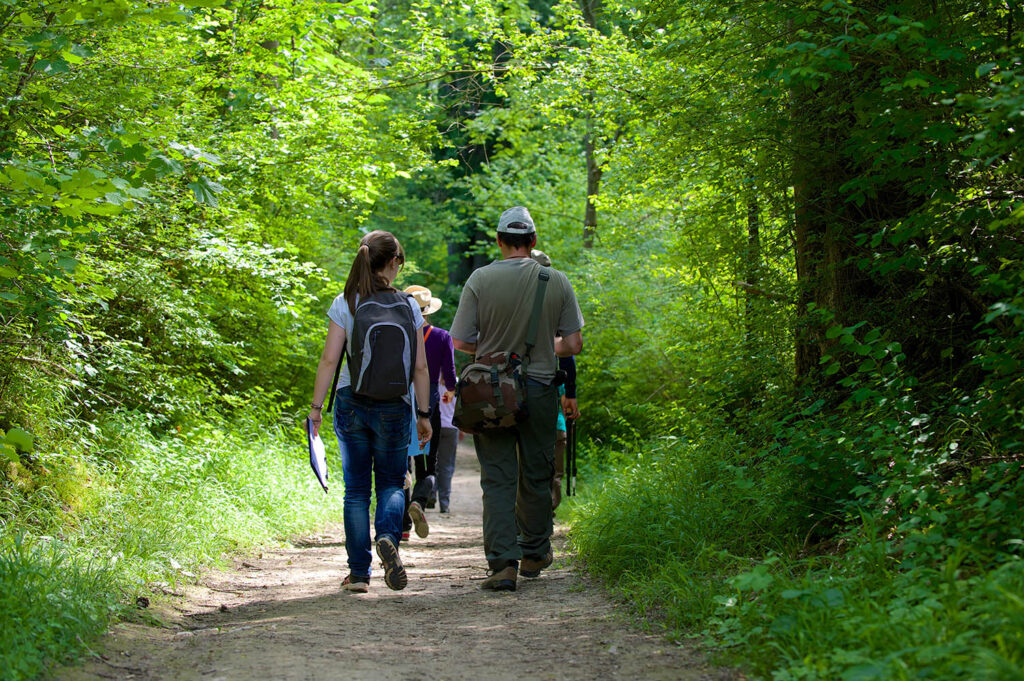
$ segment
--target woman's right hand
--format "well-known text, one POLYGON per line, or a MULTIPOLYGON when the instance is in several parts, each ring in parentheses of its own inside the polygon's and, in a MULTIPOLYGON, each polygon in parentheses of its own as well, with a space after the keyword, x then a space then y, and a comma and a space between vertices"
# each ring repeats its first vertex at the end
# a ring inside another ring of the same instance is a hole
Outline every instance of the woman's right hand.
POLYGON ((319 430, 322 420, 322 414, 320 409, 310 409, 308 416, 313 435, 314 437, 318 435, 319 430))
POLYGON ((421 417, 417 417, 417 427, 418 440, 421 445, 428 443, 432 436, 432 427, 430 423, 429 417, 421 417))

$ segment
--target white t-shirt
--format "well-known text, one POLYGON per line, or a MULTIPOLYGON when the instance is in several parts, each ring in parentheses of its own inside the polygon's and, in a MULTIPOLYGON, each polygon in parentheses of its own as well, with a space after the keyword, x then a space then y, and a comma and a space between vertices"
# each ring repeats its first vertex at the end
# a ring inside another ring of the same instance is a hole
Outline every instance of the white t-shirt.
MULTIPOLYGON (((354 323, 353 316, 349 309, 348 303, 343 293, 337 296, 332 303, 327 313, 329 318, 344 329, 346 333, 345 345, 343 349, 343 354, 348 348, 354 323)), ((413 297, 409 296, 408 301, 413 313, 415 329, 421 329, 424 324, 424 320, 420 309, 413 297)), ((345 362, 340 374, 338 383, 335 387, 335 390, 351 385, 348 362, 345 362)), ((413 363, 415 363, 415 347, 413 353, 413 363)), ((356 303, 358 307, 359 298, 357 294, 356 303)))

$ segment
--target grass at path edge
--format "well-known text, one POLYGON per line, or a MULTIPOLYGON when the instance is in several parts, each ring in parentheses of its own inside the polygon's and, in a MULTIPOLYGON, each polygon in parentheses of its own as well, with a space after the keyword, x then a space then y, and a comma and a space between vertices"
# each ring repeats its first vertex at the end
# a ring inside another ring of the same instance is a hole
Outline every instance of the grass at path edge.
POLYGON ((217 564, 225 553, 242 551, 312 529, 342 514, 340 474, 329 495, 324 495, 309 470, 301 431, 255 424, 209 424, 172 436, 156 437, 140 424, 124 420, 104 425, 97 436, 45 455, 45 478, 28 488, 3 480, 0 551, 0 668, 8 681, 36 678, 57 664, 72 661, 85 652, 113 620, 132 615, 138 597, 156 597, 179 581, 193 581, 202 568, 217 564))

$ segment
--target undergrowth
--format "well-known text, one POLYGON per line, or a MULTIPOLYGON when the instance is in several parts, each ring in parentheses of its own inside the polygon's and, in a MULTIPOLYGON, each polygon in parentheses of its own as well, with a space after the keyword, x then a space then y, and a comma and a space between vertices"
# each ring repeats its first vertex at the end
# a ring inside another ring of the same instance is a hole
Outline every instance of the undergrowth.
POLYGON ((2 510, 0 533, 0 664, 5 679, 33 679, 56 663, 67 661, 84 652, 112 619, 129 614, 138 596, 157 597, 181 580, 192 581, 203 567, 217 563, 225 553, 239 551, 305 531, 341 515, 341 495, 337 490, 325 496, 307 469, 302 433, 256 423, 209 423, 169 436, 155 437, 141 423, 122 417, 67 441, 61 450, 35 453, 33 477, 11 469, 0 480, 2 510))
MULTIPOLYGON (((827 441, 811 437, 769 464, 758 458, 780 441, 755 447, 719 425, 691 442, 675 438, 648 441, 626 451, 592 453, 619 465, 603 475, 598 486, 588 486, 572 509, 572 541, 585 565, 624 595, 649 622, 676 638, 700 637, 716 649, 720 662, 739 665, 758 679, 1024 679, 1024 561, 1018 556, 1020 527, 1004 504, 987 516, 975 509, 1019 494, 1019 477, 997 470, 989 481, 980 470, 941 493, 934 490, 927 503, 893 513, 892 499, 875 508, 868 502, 847 506, 845 522, 834 522, 832 532, 822 533, 820 499, 809 505, 812 471, 806 458, 816 450, 818 463, 831 456, 827 441)), ((904 471, 915 460, 909 450, 894 458, 904 471)), ((812 434, 824 417, 816 417, 803 426, 812 434)), ((870 476, 854 476, 863 484, 870 476)))

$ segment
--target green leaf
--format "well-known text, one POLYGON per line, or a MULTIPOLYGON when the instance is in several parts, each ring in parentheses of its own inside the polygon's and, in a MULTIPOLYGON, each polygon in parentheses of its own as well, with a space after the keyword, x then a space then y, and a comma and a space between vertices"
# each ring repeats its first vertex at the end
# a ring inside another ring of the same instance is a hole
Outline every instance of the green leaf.
POLYGON ((221 185, 212 181, 205 177, 201 177, 196 181, 187 185, 193 192, 198 202, 205 203, 214 207, 218 206, 217 194, 223 192, 225 188, 221 185))
POLYGON ((766 588, 775 582, 775 577, 769 573, 767 565, 759 565, 750 571, 733 576, 729 581, 733 587, 740 591, 758 591, 766 588))
POLYGON ((34 445, 34 438, 30 433, 18 427, 14 427, 9 430, 5 437, 5 441, 9 444, 14 446, 26 453, 31 451, 34 445))
POLYGON ((120 214, 123 210, 121 206, 109 203, 93 203, 82 205, 80 208, 83 213, 100 216, 111 216, 120 214))
POLYGON ((1 456, 11 462, 18 463, 20 462, 20 458, 15 447, 5 442, 0 441, 0 456, 1 456))
POLYGON ((67 61, 61 58, 56 58, 50 60, 44 59, 37 61, 33 66, 33 71, 51 74, 66 73, 70 71, 70 66, 67 61))

